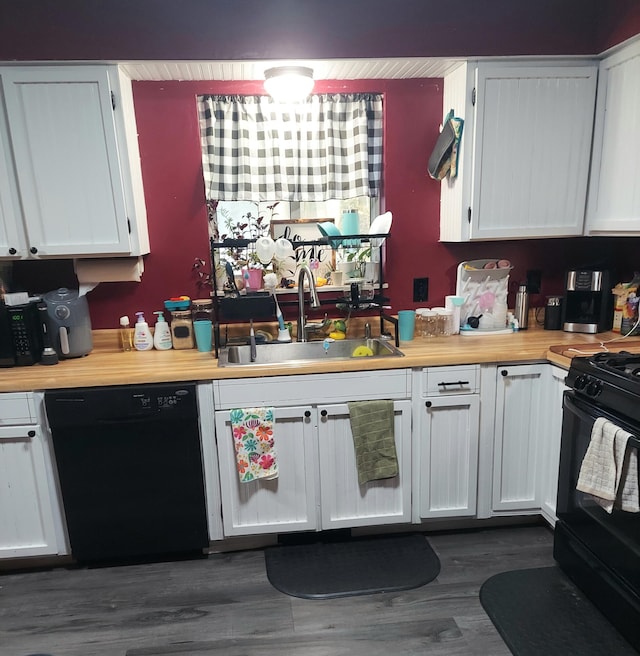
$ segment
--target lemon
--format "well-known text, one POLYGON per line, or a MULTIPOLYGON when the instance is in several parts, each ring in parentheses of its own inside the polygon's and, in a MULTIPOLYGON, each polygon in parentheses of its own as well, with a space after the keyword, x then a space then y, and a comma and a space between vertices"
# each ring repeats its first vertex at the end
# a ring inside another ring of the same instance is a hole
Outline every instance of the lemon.
POLYGON ((361 345, 356 347, 352 353, 352 357, 366 357, 374 355, 372 349, 365 345, 361 345))
POLYGON ((329 337, 335 340, 343 340, 346 338, 346 334, 342 332, 334 331, 329 334, 329 337))

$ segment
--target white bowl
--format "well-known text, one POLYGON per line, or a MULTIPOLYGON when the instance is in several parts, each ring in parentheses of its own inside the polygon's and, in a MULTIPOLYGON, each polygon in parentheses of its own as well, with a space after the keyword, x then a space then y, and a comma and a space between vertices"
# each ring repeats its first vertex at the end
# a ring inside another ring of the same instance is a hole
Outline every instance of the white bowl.
POLYGON ((261 263, 266 265, 270 263, 274 255, 276 246, 274 241, 270 237, 267 236, 256 239, 255 246, 256 254, 261 263))
MULTIPOLYGON (((389 234, 392 223, 392 213, 388 211, 383 214, 376 217, 370 225, 369 233, 370 235, 379 234, 389 234)), ((377 248, 381 246, 384 242, 384 238, 380 238, 376 239, 372 239, 371 242, 372 247, 377 248)))
POLYGON ((276 258, 283 260, 289 257, 294 257, 294 250, 291 242, 283 237, 281 237, 276 240, 275 245, 275 249, 274 253, 276 258))

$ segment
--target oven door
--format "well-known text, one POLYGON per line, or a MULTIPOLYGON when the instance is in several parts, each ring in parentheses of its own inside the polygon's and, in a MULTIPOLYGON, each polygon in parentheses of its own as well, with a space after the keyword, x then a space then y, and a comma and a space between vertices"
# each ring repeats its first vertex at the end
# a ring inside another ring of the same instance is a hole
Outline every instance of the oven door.
MULTIPOLYGON (((559 535, 571 541, 576 552, 584 554, 584 559, 591 561, 591 568, 601 570, 609 577, 613 577, 637 599, 640 592, 640 514, 625 512, 615 508, 610 515, 589 496, 576 490, 580 468, 590 441, 593 424, 598 417, 604 417, 637 437, 640 427, 631 425, 576 395, 574 391, 570 390, 564 393, 562 435, 558 489, 557 512, 559 523, 556 539, 557 543, 559 535)), ((628 448, 640 446, 637 438, 630 438, 628 448)), ((556 558, 565 569, 562 559, 556 554, 556 558)))

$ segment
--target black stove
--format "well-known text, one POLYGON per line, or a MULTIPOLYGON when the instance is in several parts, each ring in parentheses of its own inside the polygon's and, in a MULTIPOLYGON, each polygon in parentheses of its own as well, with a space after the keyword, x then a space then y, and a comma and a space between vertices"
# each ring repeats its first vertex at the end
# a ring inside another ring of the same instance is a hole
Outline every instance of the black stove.
POLYGON ((587 357, 574 357, 565 383, 574 390, 579 397, 586 398, 592 403, 615 414, 620 414, 635 421, 640 420, 640 353, 631 353, 623 351, 615 353, 610 352, 597 354, 587 357))

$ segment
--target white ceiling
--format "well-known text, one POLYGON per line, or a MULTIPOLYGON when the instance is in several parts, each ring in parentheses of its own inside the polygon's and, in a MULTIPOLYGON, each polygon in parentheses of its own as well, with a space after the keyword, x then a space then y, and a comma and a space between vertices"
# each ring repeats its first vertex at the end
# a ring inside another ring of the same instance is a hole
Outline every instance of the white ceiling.
POLYGON ((133 80, 150 81, 180 80, 184 81, 199 80, 218 80, 222 81, 243 80, 264 80, 264 69, 284 64, 304 65, 313 69, 315 80, 386 79, 430 78, 441 78, 459 65, 462 60, 435 58, 393 58, 389 59, 370 59, 249 61, 156 61, 120 62, 127 73, 133 80))

